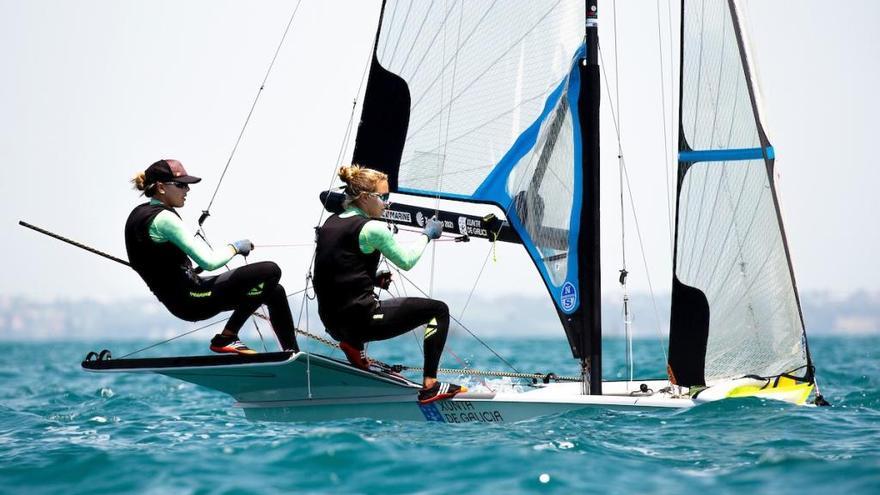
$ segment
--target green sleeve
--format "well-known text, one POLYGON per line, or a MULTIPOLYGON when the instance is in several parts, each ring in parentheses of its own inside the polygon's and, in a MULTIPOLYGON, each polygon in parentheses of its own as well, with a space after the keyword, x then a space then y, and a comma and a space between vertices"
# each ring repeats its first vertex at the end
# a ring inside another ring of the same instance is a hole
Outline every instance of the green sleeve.
POLYGON ((373 220, 365 224, 362 228, 359 235, 359 244, 361 251, 365 254, 370 254, 377 250, 396 266, 404 270, 410 270, 420 258, 429 241, 428 236, 421 235, 411 243, 403 245, 397 242, 385 223, 373 220))
POLYGON ((231 245, 227 245, 215 251, 203 243, 197 242, 192 234, 186 228, 182 220, 176 215, 170 211, 162 211, 155 217, 150 225, 149 232, 150 238, 156 243, 170 242, 179 248, 201 267, 206 270, 214 270, 223 266, 236 254, 235 250, 231 245))

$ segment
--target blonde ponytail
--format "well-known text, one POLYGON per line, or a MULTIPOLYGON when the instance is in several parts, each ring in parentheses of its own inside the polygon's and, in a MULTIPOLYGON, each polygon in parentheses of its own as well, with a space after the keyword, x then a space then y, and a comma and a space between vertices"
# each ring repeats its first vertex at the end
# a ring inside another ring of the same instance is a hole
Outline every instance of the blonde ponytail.
POLYGON ((129 181, 133 184, 133 188, 142 192, 145 188, 145 172, 139 172, 129 181))
POLYGON ((155 192, 155 184, 146 184, 145 172, 139 172, 129 181, 133 184, 133 189, 140 191, 142 191, 142 194, 148 197, 152 197, 155 192))
POLYGON ((371 169, 352 164, 353 165, 340 167, 338 174, 340 180, 346 184, 346 194, 351 199, 355 199, 364 193, 375 191, 379 182, 388 180, 387 174, 371 169))

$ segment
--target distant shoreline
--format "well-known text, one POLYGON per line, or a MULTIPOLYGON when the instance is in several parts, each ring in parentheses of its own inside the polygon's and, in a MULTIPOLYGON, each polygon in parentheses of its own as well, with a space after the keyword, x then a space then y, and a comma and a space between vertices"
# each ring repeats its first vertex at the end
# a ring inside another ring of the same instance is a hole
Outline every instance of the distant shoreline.
MULTIPOLYGON (((170 338, 201 326, 208 322, 189 323, 174 318, 157 300, 150 298, 128 299, 112 302, 83 299, 45 302, 18 296, 0 296, 0 336, 11 341, 87 341, 100 339, 110 341, 143 341, 170 338)), ((557 316, 548 299, 539 297, 510 296, 503 298, 474 297, 468 304, 468 310, 461 321, 475 334, 491 338, 564 338, 557 316)), ((800 294, 808 337, 824 335, 866 336, 880 334, 880 294, 859 291, 845 296, 819 291, 808 291, 800 294)), ((649 339, 668 334, 669 295, 658 296, 656 302, 657 314, 649 294, 636 293, 630 296, 634 338, 649 339)), ((604 338, 624 338, 619 301, 607 296, 602 299, 604 338)), ((294 317, 302 322, 309 321, 313 332, 323 333, 314 305, 310 304, 308 320, 297 313, 300 305, 295 303, 294 317)), ((456 317, 467 298, 467 293, 442 295, 456 317)), ((202 339, 212 331, 213 326, 184 339, 202 339)), ((219 321, 215 327, 219 327, 223 319, 221 315, 209 321, 219 321)), ((453 332, 462 331, 453 323, 453 332)), ((267 325, 261 325, 265 330, 271 335, 267 325)))

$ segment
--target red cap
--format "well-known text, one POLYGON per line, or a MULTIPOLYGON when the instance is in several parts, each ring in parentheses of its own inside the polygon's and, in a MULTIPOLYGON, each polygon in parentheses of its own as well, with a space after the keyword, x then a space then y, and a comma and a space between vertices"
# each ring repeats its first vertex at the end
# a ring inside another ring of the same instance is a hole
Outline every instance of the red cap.
POLYGON ((177 182, 191 184, 200 182, 201 178, 189 175, 188 174, 180 161, 171 159, 164 159, 156 162, 149 166, 145 171, 145 184, 152 184, 158 182, 177 182))

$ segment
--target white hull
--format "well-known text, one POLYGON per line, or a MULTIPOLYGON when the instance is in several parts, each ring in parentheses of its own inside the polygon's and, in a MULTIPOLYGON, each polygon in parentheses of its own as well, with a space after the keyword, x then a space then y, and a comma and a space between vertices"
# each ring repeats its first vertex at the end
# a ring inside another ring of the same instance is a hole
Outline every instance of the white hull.
POLYGON ((521 421, 542 416, 578 410, 594 409, 599 410, 612 409, 683 408, 695 405, 695 401, 658 396, 638 397, 604 395, 600 396, 578 395, 581 385, 576 383, 546 385, 526 392, 461 394, 453 399, 422 405, 417 404, 415 391, 404 397, 380 397, 348 399, 307 399, 273 402, 237 402, 249 419, 276 421, 301 421, 326 420, 362 417, 386 420, 403 420, 432 421, 452 423, 493 423, 521 421))
MULTIPOLYGON (((271 421, 319 421, 361 417, 388 420, 434 421, 452 423, 494 423, 518 421, 577 410, 604 410, 681 409, 728 397, 728 391, 745 383, 739 380, 708 389, 696 399, 685 396, 672 396, 669 381, 603 382, 603 396, 584 395, 582 383, 562 383, 540 384, 522 391, 466 393, 449 400, 420 406, 416 400, 419 384, 378 373, 362 371, 332 358, 303 352, 297 354, 277 353, 262 355, 264 362, 247 362, 247 358, 236 356, 131 360, 115 360, 82 365, 91 372, 147 372, 161 374, 223 392, 233 397, 249 419, 271 421), (643 383, 651 390, 647 395, 637 392, 643 383), (199 365, 187 365, 187 360, 203 360, 199 365)), ((779 391, 772 398, 787 400, 779 391)))

